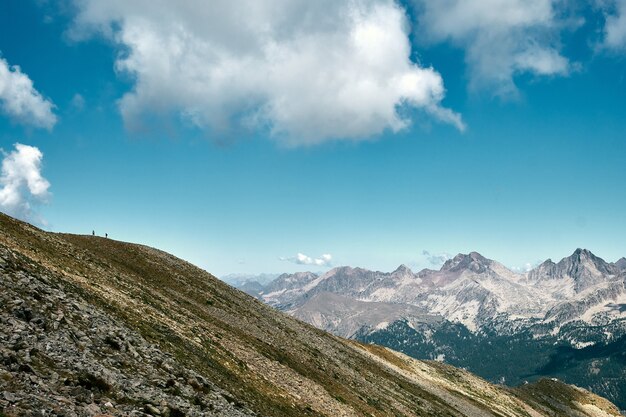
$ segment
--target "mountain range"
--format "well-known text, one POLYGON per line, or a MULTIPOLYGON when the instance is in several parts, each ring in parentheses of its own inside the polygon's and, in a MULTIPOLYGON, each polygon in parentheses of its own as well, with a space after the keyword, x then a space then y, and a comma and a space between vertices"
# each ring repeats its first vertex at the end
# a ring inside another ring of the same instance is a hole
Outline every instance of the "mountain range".
POLYGON ((248 416, 466 416, 477 417, 620 416, 614 404, 584 389, 546 378, 514 389, 490 383, 466 371, 438 362, 419 361, 388 348, 334 336, 271 308, 187 262, 154 248, 93 236, 50 233, 0 214, 0 416, 205 416, 241 417, 248 416))
POLYGON ((504 382, 515 385, 544 376, 553 376, 588 388, 609 398, 626 410, 626 268, 626 258, 610 264, 584 248, 555 263, 549 259, 528 272, 518 273, 478 253, 460 254, 446 261, 439 270, 425 269, 416 273, 404 265, 389 273, 349 267, 336 267, 323 274, 305 273, 285 274, 249 293, 262 301, 320 328, 341 336, 384 345, 420 359, 441 360, 470 370, 494 382, 504 382))

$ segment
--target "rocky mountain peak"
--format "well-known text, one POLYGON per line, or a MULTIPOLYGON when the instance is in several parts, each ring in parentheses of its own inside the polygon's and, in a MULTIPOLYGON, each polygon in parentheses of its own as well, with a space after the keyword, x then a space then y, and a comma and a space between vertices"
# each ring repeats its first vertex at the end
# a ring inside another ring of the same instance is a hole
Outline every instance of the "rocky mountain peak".
POLYGON ((273 282, 282 281, 290 282, 299 281, 307 281, 316 277, 316 274, 309 272, 296 272, 294 273, 285 273, 276 278, 273 282))
POLYGON ((595 285, 618 272, 618 268, 613 264, 609 264, 586 249, 578 248, 569 256, 562 259, 556 264, 549 259, 541 264, 529 273, 529 277, 534 280, 557 279, 570 278, 574 280, 576 292, 580 292, 589 287, 595 285))
POLYGON ((614 265, 618 270, 622 271, 626 270, 626 257, 623 257, 614 263, 614 265))
POLYGON ((562 259, 558 264, 559 267, 567 269, 567 272, 570 276, 575 277, 586 273, 584 272, 596 274, 598 273, 611 275, 615 272, 611 265, 595 255, 590 250, 578 248, 574 252, 573 254, 568 257, 562 259))
POLYGON ((456 272, 464 270, 469 270, 478 273, 483 273, 488 269, 492 261, 486 258, 477 252, 471 252, 468 254, 458 254, 453 258, 445 262, 440 271, 445 271, 456 272))
POLYGON ((413 272, 409 267, 404 264, 401 264, 396 270, 391 273, 394 274, 404 274, 402 275, 409 274, 413 275, 413 272))
POLYGON ((529 271, 529 278, 537 280, 544 278, 554 278, 556 275, 555 268, 556 270, 556 264, 549 257, 547 260, 543 262, 533 269, 529 271))
POLYGON ((310 282, 318 277, 317 275, 311 272, 297 272, 290 274, 288 273, 282 274, 272 281, 265 286, 265 292, 269 292, 276 291, 283 289, 289 289, 298 288, 310 282))
POLYGON ((330 278, 334 276, 341 276, 350 275, 356 272, 354 271, 360 269, 358 268, 353 268, 349 266, 339 266, 331 269, 321 276, 325 278, 330 278))
POLYGON ((339 266, 332 269, 333 270, 343 273, 350 273, 361 268, 357 267, 345 266, 339 266))
POLYGON ((596 258, 595 257, 595 256, 592 252, 587 249, 579 248, 577 248, 569 258, 581 260, 590 259, 596 258))

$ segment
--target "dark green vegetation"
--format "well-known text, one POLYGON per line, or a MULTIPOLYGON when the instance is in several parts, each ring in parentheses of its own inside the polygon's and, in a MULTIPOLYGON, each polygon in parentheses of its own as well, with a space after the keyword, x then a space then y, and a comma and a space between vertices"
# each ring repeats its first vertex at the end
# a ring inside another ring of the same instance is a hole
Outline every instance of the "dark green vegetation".
MULTIPOLYGON (((510 386, 515 386, 544 377, 552 377, 590 390, 611 400, 622 409, 626 410, 626 335, 608 344, 601 343, 578 349, 572 347, 564 341, 559 341, 557 336, 551 337, 534 338, 530 332, 526 331, 513 335, 504 335, 493 333, 472 333, 464 325, 447 322, 436 328, 429 328, 427 333, 422 329, 414 329, 402 320, 391 324, 388 328, 357 335, 355 339, 368 343, 376 343, 404 353, 418 359, 440 359, 454 366, 464 368, 494 383, 504 383, 510 386)), ((573 329, 564 328, 562 331, 571 333, 573 329)))
MULTIPOLYGON (((95 397, 107 396, 141 412, 156 413, 153 408, 166 405, 150 403, 151 397, 141 402, 121 394, 123 384, 111 376, 123 372, 147 376, 136 382, 152 395, 163 395, 170 402, 192 390, 194 403, 185 410, 200 410, 205 415, 226 415, 208 405, 213 392, 228 400, 231 411, 271 416, 547 416, 590 415, 585 407, 596 407, 617 416, 616 407, 589 392, 544 381, 554 393, 547 396, 541 391, 512 391, 490 384, 462 370, 435 363, 420 362, 384 348, 338 338, 292 318, 219 281, 203 270, 154 248, 95 237, 48 233, 0 214, 0 293, 9 296, 0 309, 2 326, 0 336, 3 360, 0 364, 0 392, 5 392, 0 404, 21 405, 19 388, 33 380, 48 386, 49 401, 54 401, 60 389, 66 395, 81 394, 64 400, 87 405, 95 397), (68 355, 81 351, 105 368, 103 373, 70 373, 56 367, 56 377, 49 371, 59 364, 46 361, 47 354, 33 350, 28 344, 52 341, 58 335, 68 335, 68 355), (556 403, 560 411, 555 414, 544 411, 556 403), (22 335, 19 341, 13 335, 18 327, 22 335), (170 382, 169 373, 180 377, 170 382), (26 364, 27 357, 38 369, 26 364), (67 382, 73 390, 64 390, 67 382)), ((183 413, 179 407, 168 406, 170 415, 183 413)))

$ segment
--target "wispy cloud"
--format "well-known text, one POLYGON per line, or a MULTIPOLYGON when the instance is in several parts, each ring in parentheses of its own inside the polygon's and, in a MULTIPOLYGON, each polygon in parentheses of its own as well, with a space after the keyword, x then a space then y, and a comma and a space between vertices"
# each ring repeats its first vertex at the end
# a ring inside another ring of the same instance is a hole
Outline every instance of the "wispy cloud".
POLYGON ((604 39, 603 46, 610 49, 619 50, 626 50, 626 0, 601 0, 600 3, 601 7, 605 13, 606 21, 604 31, 604 39))
POLYGON ((81 94, 77 93, 75 93, 70 102, 71 107, 76 111, 79 112, 83 111, 85 106, 85 100, 84 98, 81 94))
POLYGON ((45 98, 35 89, 32 81, 26 74, 22 72, 19 66, 9 66, 8 62, 4 59, 0 58, 0 107, 3 113, 11 119, 16 122, 24 125, 51 130, 57 122, 57 118, 53 111, 54 106, 52 102, 45 98))
POLYGON ((282 261, 286 261, 302 265, 328 266, 332 266, 332 255, 328 254, 324 254, 317 258, 313 258, 299 252, 296 256, 292 257, 280 257, 279 259, 282 261))
POLYGON ((456 0, 413 0, 417 7, 418 31, 419 39, 434 43, 450 41, 464 49, 470 77, 471 86, 475 89, 487 88, 501 96, 508 96, 517 94, 514 78, 515 74, 528 73, 541 76, 550 75, 567 75, 571 69, 571 63, 560 53, 559 34, 565 25, 559 19, 557 8, 564 3, 559 0, 484 0, 480 1, 456 0))
POLYGON ((35 207, 40 204, 46 202, 49 197, 49 191, 50 184, 41 174, 43 153, 36 147, 16 143, 14 150, 8 153, 2 151, 3 157, 0 178, 0 210, 10 215, 24 220, 45 223, 35 212, 35 207))
POLYGON ((451 255, 447 253, 439 253, 437 254, 431 253, 427 250, 422 250, 422 255, 427 258, 426 259, 429 264, 433 266, 440 267, 448 260, 451 258, 451 255))
POLYGON ((445 90, 442 78, 434 68, 421 66, 410 59, 411 48, 405 10, 394 0, 315 1, 249 0, 230 2, 185 1, 183 6, 177 2, 148 0, 122 1, 83 0, 75 2, 79 11, 70 34, 78 40, 97 34, 107 37, 124 51, 115 63, 118 72, 130 74, 136 80, 133 89, 122 97, 118 105, 128 128, 141 128, 143 120, 156 113, 173 113, 194 126, 218 134, 235 126, 269 131, 272 136, 286 145, 310 145, 333 139, 361 140, 389 131, 400 131, 411 123, 408 109, 420 111, 462 130, 464 125, 460 115, 442 106, 445 90))

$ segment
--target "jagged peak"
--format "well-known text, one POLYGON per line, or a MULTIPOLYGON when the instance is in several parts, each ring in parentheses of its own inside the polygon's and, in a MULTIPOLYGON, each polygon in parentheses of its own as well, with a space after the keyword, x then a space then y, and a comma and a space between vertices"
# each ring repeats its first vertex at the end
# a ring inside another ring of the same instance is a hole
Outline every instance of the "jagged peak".
POLYGON ((347 265, 343 265, 341 266, 337 266, 333 268, 332 268, 327 272, 334 271, 350 271, 354 269, 353 267, 347 265))
POLYGON ((595 256, 592 252, 587 249, 581 248, 577 248, 572 255, 572 256, 585 257, 593 257, 595 256))
POLYGON ((280 274, 278 277, 271 281, 272 282, 279 282, 285 279, 290 278, 301 278, 315 276, 319 276, 316 273, 308 271, 299 271, 295 272, 292 272, 280 274))
POLYGON ((571 255, 563 258, 557 264, 548 259, 530 272, 529 276, 533 279, 537 280, 550 279, 559 279, 567 277, 574 279, 576 292, 579 292, 604 280, 608 276, 614 275, 619 272, 619 267, 614 264, 608 263, 595 255, 587 249, 577 248, 571 255))
POLYGON ((582 248, 577 248, 571 255, 563 258, 556 264, 550 257, 533 269, 535 270, 541 270, 547 268, 551 268, 557 266, 557 265, 562 266, 566 264, 572 264, 576 265, 580 264, 583 260, 589 260, 597 264, 607 264, 604 260, 594 255, 590 250, 582 248))
POLYGON ((528 271, 528 276, 532 279, 542 279, 546 275, 550 276, 554 275, 554 271, 557 267, 557 264, 550 258, 549 258, 533 268, 528 271))
POLYGON ((600 268, 604 269, 610 265, 610 264, 595 255, 587 249, 578 248, 568 257, 563 258, 559 263, 559 265, 567 264, 571 264, 578 265, 582 263, 587 260, 591 261, 593 263, 600 268))
POLYGON ((264 289, 268 291, 279 289, 286 287, 291 287, 299 285, 303 285, 317 278, 319 276, 312 272, 305 271, 307 272, 302 272, 286 273, 282 274, 276 278, 265 285, 264 284, 264 289))
POLYGON ((413 271, 407 266, 408 265, 402 264, 396 268, 397 269, 393 271, 392 274, 403 273, 408 273, 413 274, 413 271))
POLYGON ((483 272, 491 265, 492 261, 486 258, 479 253, 474 251, 473 251, 468 254, 459 253, 453 258, 445 262, 440 271, 455 271, 465 269, 469 269, 475 272, 483 272))
POLYGON ((353 268, 349 266, 338 266, 329 270, 321 276, 325 278, 329 278, 335 275, 340 274, 348 274, 352 273, 355 269, 360 269, 358 268, 353 268))
POLYGON ((619 269, 622 270, 626 270, 626 257, 622 257, 613 264, 619 269))

